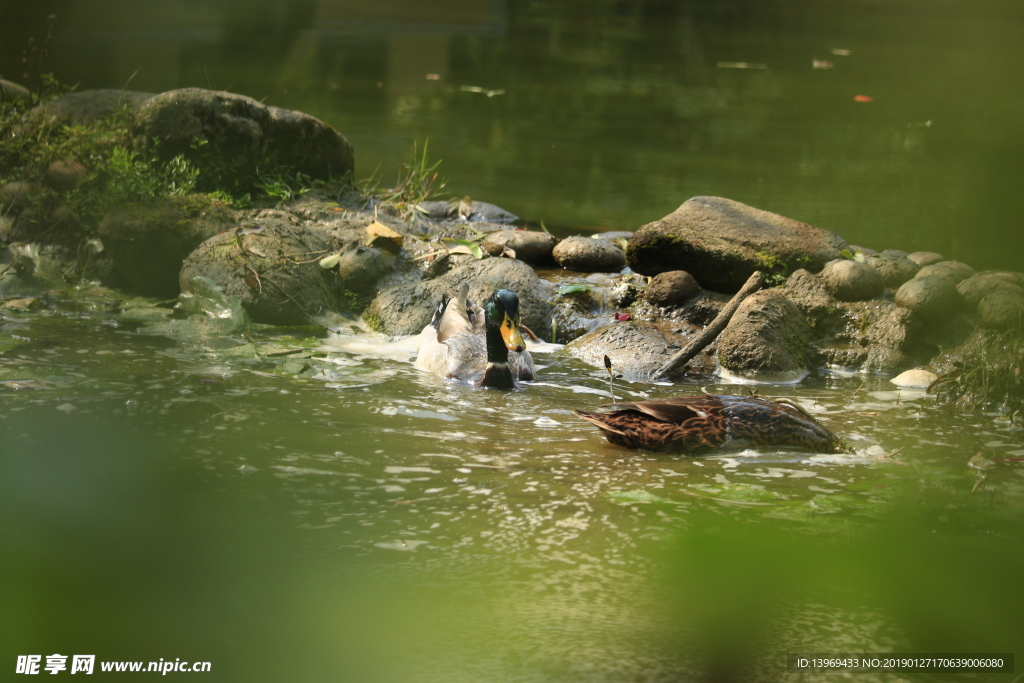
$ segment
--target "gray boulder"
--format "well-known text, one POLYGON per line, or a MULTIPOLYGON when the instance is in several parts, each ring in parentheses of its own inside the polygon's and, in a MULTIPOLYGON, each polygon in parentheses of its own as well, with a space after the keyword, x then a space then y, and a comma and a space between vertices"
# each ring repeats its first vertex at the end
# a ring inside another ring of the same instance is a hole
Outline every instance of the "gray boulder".
MULTIPOLYGON (((670 333, 653 323, 642 321, 627 321, 610 323, 578 338, 566 345, 564 350, 573 356, 595 367, 604 369, 603 359, 606 354, 611 360, 614 371, 628 381, 649 381, 651 375, 688 341, 687 337, 670 333)), ((715 365, 713 359, 703 350, 685 369, 712 375, 715 365)), ((689 336, 699 333, 699 328, 693 328, 689 336)))
POLYGON ((916 345, 921 336, 919 320, 912 312, 883 299, 839 304, 842 314, 832 332, 821 346, 820 351, 829 364, 845 368, 884 374, 893 374, 912 366, 918 350, 916 345))
POLYGON ((208 239, 187 257, 180 273, 181 292, 189 293, 197 277, 208 278, 228 296, 237 297, 254 321, 279 325, 305 325, 318 319, 321 315, 341 309, 336 271, 323 269, 312 256, 329 252, 328 243, 324 235, 295 221, 293 216, 280 211, 263 210, 253 215, 239 230, 220 233, 208 239))
POLYGON ((978 321, 981 326, 985 328, 999 330, 1019 329, 1024 327, 1024 295, 1006 290, 997 290, 984 297, 978 305, 977 311, 978 321))
POLYGON ((866 262, 881 275, 883 284, 887 288, 896 288, 915 276, 920 268, 915 262, 903 256, 883 252, 883 254, 868 256, 866 262))
POLYGON ((554 247, 552 255, 560 267, 573 270, 591 272, 608 272, 620 270, 626 263, 626 256, 617 245, 610 241, 578 236, 573 236, 563 240, 554 247))
POLYGON ((976 309, 984 297, 997 291, 1008 291, 1020 296, 1024 296, 1024 288, 1016 284, 1012 280, 991 272, 983 272, 974 275, 959 283, 956 287, 969 308, 976 309))
POLYGON ((895 300, 897 305, 915 312, 925 320, 936 322, 957 312, 963 306, 963 300, 950 276, 938 274, 929 276, 918 276, 905 283, 896 291, 895 300))
POLYGON ((696 280, 687 271, 667 271, 654 276, 644 291, 644 299, 650 304, 663 307, 678 306, 684 304, 697 294, 701 289, 696 280))
POLYGON ((918 251, 907 255, 907 258, 915 263, 921 268, 944 261, 945 259, 942 255, 934 252, 918 251))
POLYGON ((831 294, 837 299, 844 301, 861 301, 871 299, 881 295, 883 288, 883 282, 881 274, 874 268, 868 264, 850 260, 836 260, 828 263, 821 272, 820 276, 831 294))
POLYGON ((70 93, 35 107, 26 114, 20 128, 24 130, 30 130, 42 126, 65 126, 88 125, 126 109, 130 112, 136 112, 144 102, 153 97, 154 93, 109 89, 99 89, 70 93))
POLYGON ((114 270, 129 290, 147 296, 162 298, 173 298, 179 294, 179 275, 184 259, 206 240, 237 225, 236 213, 217 201, 205 196, 184 196, 124 205, 109 211, 101 221, 98 232, 106 250, 112 258, 114 270))
POLYGON ((502 256, 506 249, 511 249, 515 254, 515 258, 536 265, 547 265, 553 262, 552 251, 555 247, 556 239, 548 233, 522 230, 503 230, 488 234, 486 238, 481 242, 481 248, 492 256, 502 256))
POLYGON ((28 88, 11 81, 0 79, 0 102, 7 101, 29 101, 31 98, 31 93, 28 88))
POLYGON ((542 335, 549 329, 553 306, 550 302, 552 295, 550 285, 541 281, 530 267, 520 260, 488 258, 454 268, 442 276, 421 282, 401 284, 384 289, 372 300, 362 316, 371 328, 389 335, 417 334, 431 321, 433 313, 444 291, 457 289, 464 282, 469 284, 469 299, 480 305, 498 288, 506 288, 516 293, 520 301, 520 312, 523 323, 537 334, 542 335))
POLYGON ((164 162, 180 154, 200 169, 199 190, 210 190, 233 184, 245 187, 254 182, 257 171, 271 169, 302 173, 316 179, 340 178, 352 174, 354 163, 353 147, 339 132, 308 114, 264 105, 254 99, 238 94, 194 88, 187 88, 164 93, 146 100, 135 115, 131 129, 135 151, 155 154, 164 162))
POLYGON ((826 329, 836 320, 841 311, 837 301, 828 290, 822 278, 804 269, 799 269, 789 276, 782 290, 786 297, 797 306, 804 315, 811 328, 818 331, 826 329))
POLYGON ((627 261, 632 270, 650 276, 666 271, 683 269, 692 274, 703 287, 717 291, 732 292, 739 290, 753 272, 758 270, 781 274, 800 268, 818 271, 829 261, 840 257, 840 251, 848 246, 835 234, 798 221, 719 197, 696 197, 687 201, 671 214, 660 220, 641 227, 628 242, 627 261))
POLYGON ((915 276, 921 278, 938 276, 949 280, 955 285, 964 280, 974 275, 976 271, 968 265, 958 261, 952 260, 948 260, 932 264, 921 268, 915 276))
POLYGON ((816 350, 812 343, 811 329, 801 311, 777 289, 760 290, 746 298, 736 311, 729 324, 718 339, 718 359, 723 368, 740 376, 767 379, 792 379, 800 376, 812 366, 816 350))

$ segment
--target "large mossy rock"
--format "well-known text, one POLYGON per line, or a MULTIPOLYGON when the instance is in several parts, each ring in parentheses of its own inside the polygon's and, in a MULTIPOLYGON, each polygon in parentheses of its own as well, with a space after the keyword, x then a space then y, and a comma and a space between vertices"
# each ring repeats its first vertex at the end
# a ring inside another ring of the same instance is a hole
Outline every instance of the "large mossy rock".
POLYGON ((694 197, 664 218, 641 227, 630 240, 626 254, 629 268, 648 276, 671 270, 687 270, 704 288, 726 292, 737 292, 756 269, 779 274, 802 268, 817 272, 829 261, 840 258, 840 252, 848 245, 835 234, 798 221, 720 197, 694 197))
POLYGON ((736 311, 729 324, 718 339, 718 359, 723 368, 742 377, 767 380, 790 381, 802 377, 814 364, 816 351, 812 341, 812 331, 802 312, 777 288, 757 292, 746 298, 736 311))
POLYGON ((417 334, 430 322, 443 292, 458 289, 462 283, 469 283, 469 299, 480 306, 498 288, 507 288, 519 296, 521 320, 526 326, 541 336, 549 329, 553 306, 550 302, 553 294, 549 285, 540 280, 529 266, 517 259, 489 258, 457 267, 440 277, 420 282, 396 285, 380 291, 363 314, 364 320, 373 328, 386 334, 395 335, 417 334))
POLYGON ((193 88, 168 91, 151 98, 141 106, 132 123, 133 144, 137 151, 154 152, 164 162, 180 154, 200 169, 199 189, 207 191, 238 184, 244 187, 254 181, 258 172, 287 170, 323 180, 351 175, 355 163, 351 144, 333 128, 308 114, 265 105, 249 97, 231 93, 193 88))
POLYGON ((188 292, 198 276, 208 278, 228 296, 237 297, 255 322, 282 325, 303 325, 315 322, 322 316, 343 309, 339 297, 341 290, 336 271, 320 268, 317 258, 330 251, 325 235, 300 223, 289 214, 280 211, 264 210, 244 221, 238 230, 220 233, 203 242, 185 261, 180 274, 181 292, 188 292))
POLYGON ((204 241, 236 225, 236 213, 217 201, 205 196, 176 197, 123 205, 112 210, 105 215, 99 227, 99 234, 107 251, 112 258, 115 274, 120 277, 125 288, 142 295, 163 298, 173 298, 179 294, 179 274, 184 260, 204 241))
POLYGON ((73 92, 41 104, 26 113, 20 128, 24 130, 30 130, 42 126, 62 126, 89 125, 125 109, 131 112, 136 112, 144 102, 155 96, 153 93, 112 89, 101 89, 73 92))

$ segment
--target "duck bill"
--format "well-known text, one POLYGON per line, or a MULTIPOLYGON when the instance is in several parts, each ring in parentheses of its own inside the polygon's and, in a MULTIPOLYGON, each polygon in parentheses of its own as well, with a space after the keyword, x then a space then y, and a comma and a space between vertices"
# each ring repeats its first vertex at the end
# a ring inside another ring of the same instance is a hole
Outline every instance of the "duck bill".
POLYGON ((517 325, 506 315, 501 326, 501 334, 506 347, 510 350, 521 352, 525 349, 525 344, 517 325))

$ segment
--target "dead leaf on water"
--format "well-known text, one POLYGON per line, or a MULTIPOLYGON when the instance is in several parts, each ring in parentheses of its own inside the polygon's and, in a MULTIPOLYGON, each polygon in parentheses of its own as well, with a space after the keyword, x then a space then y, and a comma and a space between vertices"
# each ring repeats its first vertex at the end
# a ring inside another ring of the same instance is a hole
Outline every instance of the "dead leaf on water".
POLYGON ((768 69, 767 64, 743 62, 735 62, 723 61, 717 63, 717 68, 746 69, 768 69))
POLYGON ((833 48, 830 52, 835 55, 842 56, 848 56, 852 53, 849 49, 837 48, 833 48))
POLYGON ((812 69, 831 69, 835 66, 833 62, 822 60, 812 59, 812 69))
POLYGON ((25 310, 33 307, 37 303, 37 299, 34 297, 11 300, 6 301, 0 304, 0 308, 16 309, 25 310))

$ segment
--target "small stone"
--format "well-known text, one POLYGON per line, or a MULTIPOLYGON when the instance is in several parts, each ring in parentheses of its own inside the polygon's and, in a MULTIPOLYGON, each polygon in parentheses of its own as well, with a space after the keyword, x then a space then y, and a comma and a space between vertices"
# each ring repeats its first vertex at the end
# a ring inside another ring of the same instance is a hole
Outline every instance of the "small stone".
POLYGON ((2 203, 4 208, 11 206, 15 206, 20 207, 28 204, 32 193, 32 187, 27 183, 19 181, 13 181, 0 186, 0 203, 2 203))
POLYGON ((81 163, 71 160, 60 160, 52 162, 44 176, 45 183, 52 189, 59 191, 69 191, 75 189, 84 179, 87 173, 86 169, 81 163))
POLYGON ((950 280, 955 285, 975 274, 975 270, 968 265, 958 261, 952 260, 948 260, 932 264, 921 268, 915 277, 925 277, 936 276, 943 277, 950 280))
POLYGON ((481 242, 481 247, 492 256, 498 257, 503 255, 506 249, 510 249, 515 252, 515 258, 531 264, 549 264, 552 260, 552 251, 557 240, 549 233, 521 230, 503 230, 491 233, 481 242))
POLYGON ((0 79, 0 100, 27 101, 31 99, 31 93, 28 88, 8 80, 0 79))
POLYGON ((657 306, 678 306, 685 303, 701 290, 696 280, 686 271, 678 270, 660 273, 652 278, 650 283, 644 291, 644 298, 647 302, 657 306))
POLYGON ((916 277, 908 281, 898 289, 895 295, 895 301, 897 305, 917 313, 927 320, 936 320, 954 313, 962 304, 962 300, 951 278, 938 275, 916 277))
POLYGON ((881 295, 883 288, 883 282, 881 274, 874 268, 868 264, 850 260, 836 260, 828 263, 819 275, 832 295, 842 301, 859 301, 871 299, 881 295))
POLYGON ((915 368, 904 372, 889 381, 897 386, 911 388, 918 388, 925 389, 932 385, 938 379, 937 375, 929 371, 919 368, 915 368))
POLYGON ((945 260, 945 258, 940 254, 934 252, 918 251, 907 255, 907 258, 915 263, 922 268, 945 260))
POLYGON ((896 288, 915 276, 920 268, 917 264, 905 257, 890 253, 889 249, 881 254, 868 256, 866 262, 878 271, 882 278, 884 286, 888 288, 896 288))
POLYGON ((361 246, 353 250, 347 251, 342 255, 338 265, 338 272, 346 287, 354 291, 369 291, 380 278, 390 270, 395 260, 393 255, 372 246, 361 246))
POLYGON ((865 256, 875 255, 879 253, 877 250, 872 249, 868 247, 864 247, 859 245, 849 245, 847 249, 851 254, 855 254, 859 252, 865 256))
POLYGON ((977 308, 983 298, 997 291, 1008 291, 1024 297, 1024 289, 1010 280, 991 272, 985 272, 976 274, 958 284, 957 288, 967 305, 973 309, 977 308))
POLYGON ((554 247, 553 255, 558 265, 564 268, 581 271, 600 272, 619 271, 626 263, 625 253, 616 245, 606 240, 598 240, 590 238, 574 236, 564 239, 554 247))
POLYGON ((977 308, 978 322, 982 327, 999 330, 1006 330, 1024 327, 1024 296, 1005 290, 999 290, 989 294, 981 300, 977 308))
POLYGON ((881 252, 881 256, 895 257, 898 258, 905 258, 908 256, 907 252, 901 250, 893 249, 886 249, 881 252))

